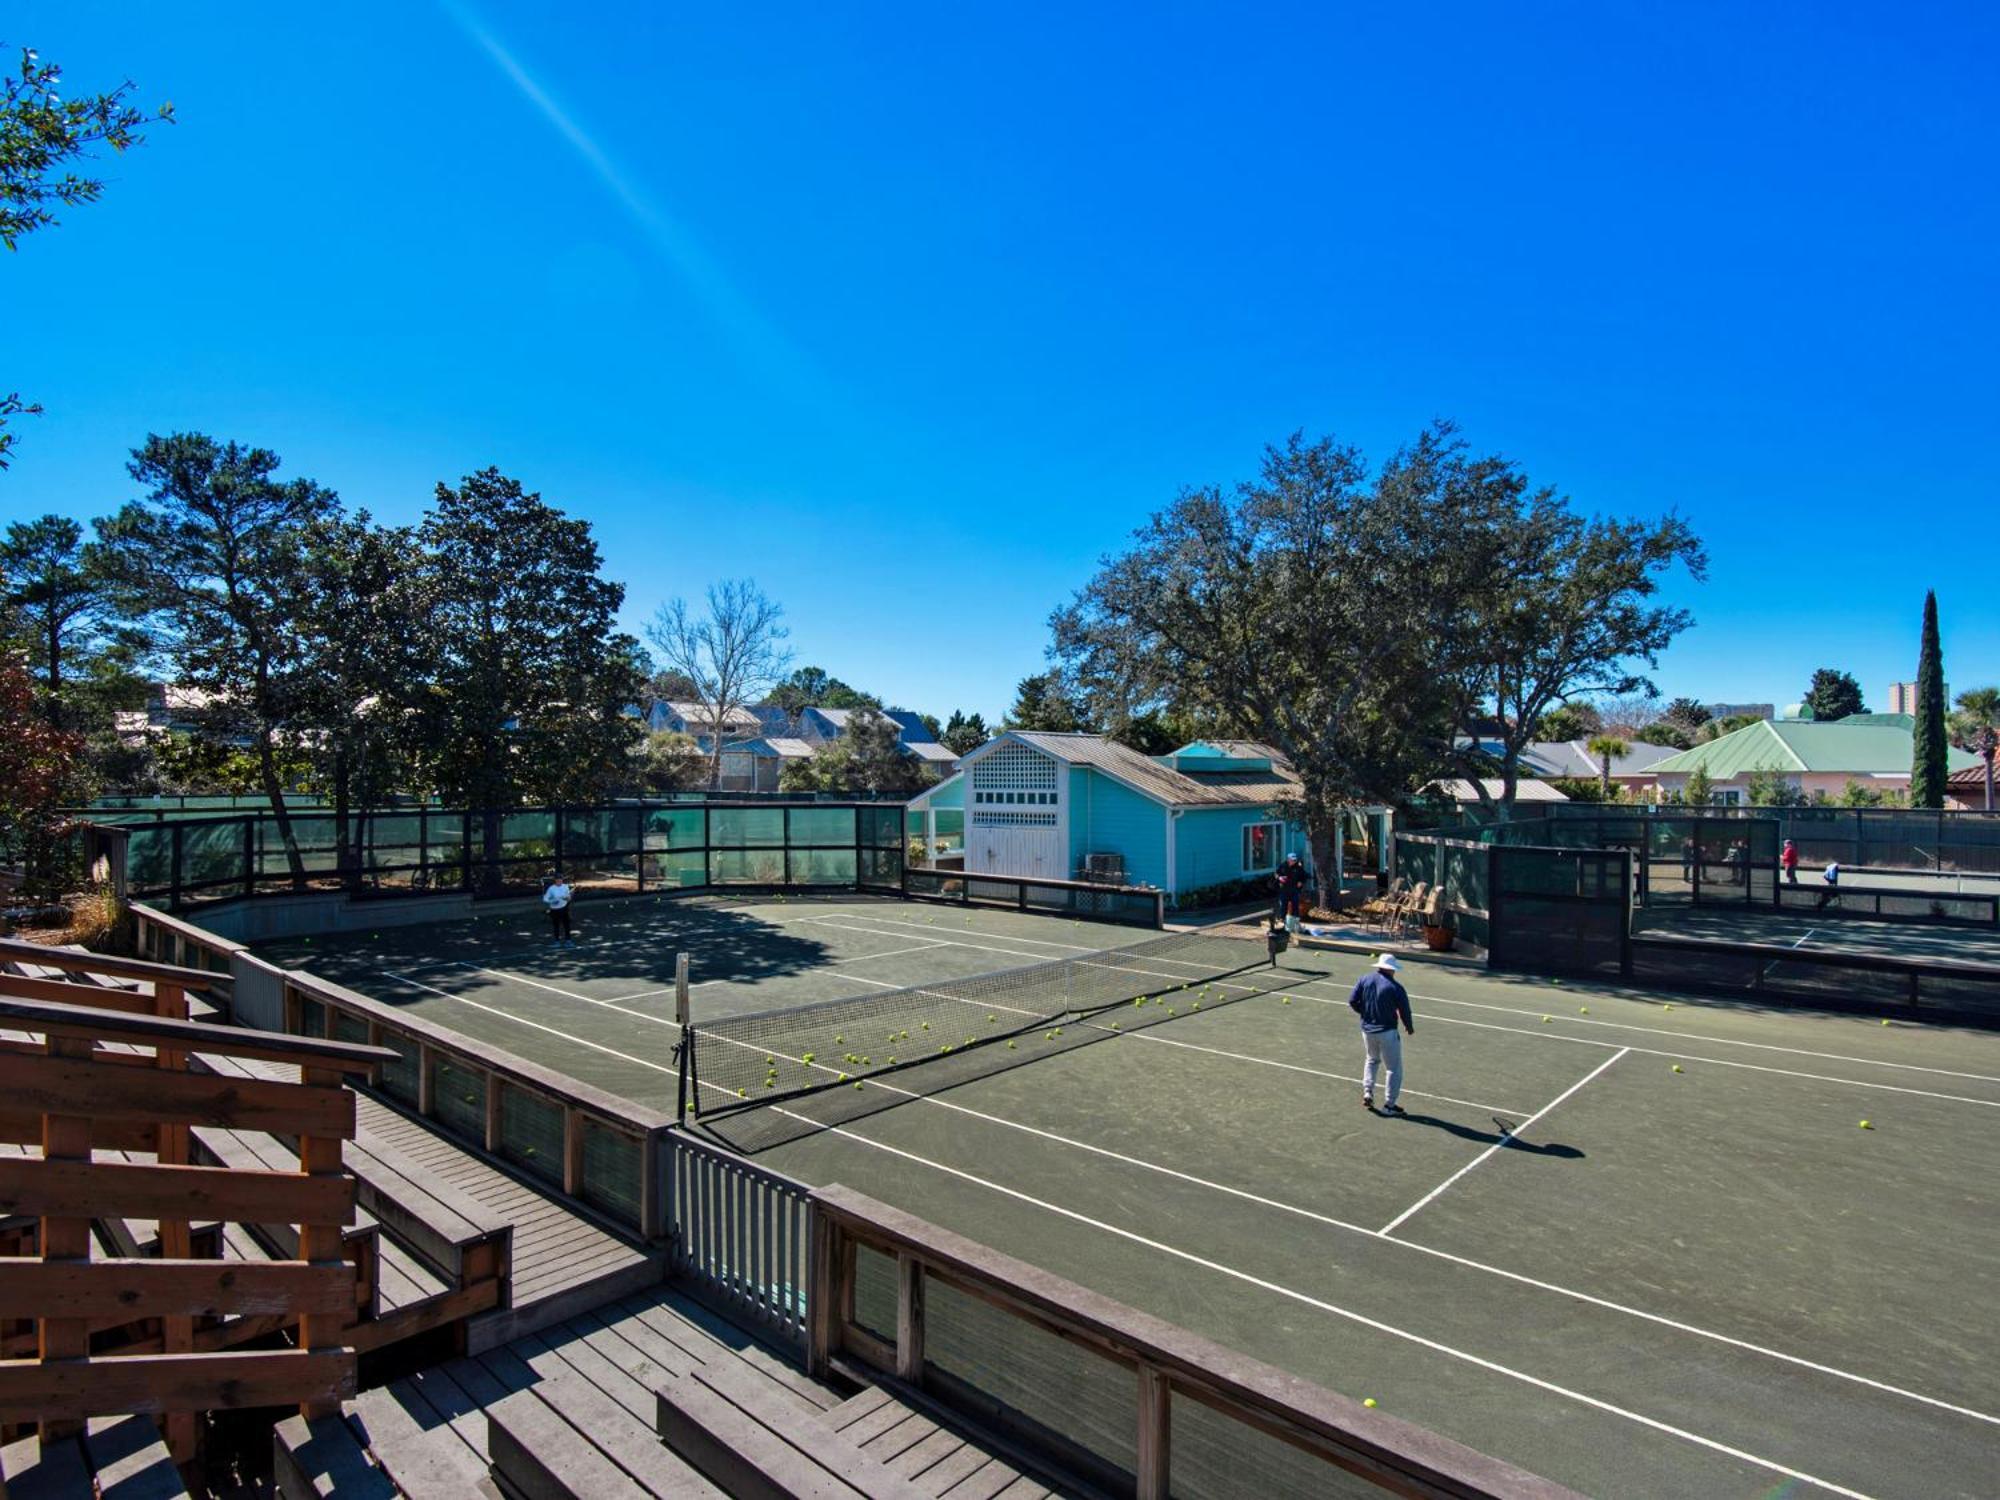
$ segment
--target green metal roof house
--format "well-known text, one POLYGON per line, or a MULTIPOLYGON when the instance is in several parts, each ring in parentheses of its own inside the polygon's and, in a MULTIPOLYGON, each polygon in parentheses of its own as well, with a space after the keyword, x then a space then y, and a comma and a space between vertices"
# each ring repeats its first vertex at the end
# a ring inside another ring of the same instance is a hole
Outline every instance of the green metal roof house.
MULTIPOLYGON (((1698 766, 1710 777, 1716 804, 1735 805, 1744 800, 1751 774, 1775 771, 1796 791, 1838 799, 1851 779, 1883 792, 1907 792, 1913 760, 1913 718, 1897 714, 1860 714, 1825 723, 1797 717, 1757 722, 1658 763, 1651 769, 1662 792, 1682 792, 1688 777, 1698 766)), ((1949 753, 1949 768, 1954 771, 1976 762, 1976 758, 1954 748, 1949 753)))
POLYGON ((966 755, 958 774, 912 799, 910 810, 929 819, 942 810, 963 808, 966 871, 1059 879, 1089 878, 1161 888, 1173 903, 1200 891, 1266 876, 1293 850, 1310 860, 1302 828, 1281 810, 1296 797, 1300 780, 1280 753, 1249 741, 1202 741, 1154 759, 1096 734, 1009 731, 966 755))

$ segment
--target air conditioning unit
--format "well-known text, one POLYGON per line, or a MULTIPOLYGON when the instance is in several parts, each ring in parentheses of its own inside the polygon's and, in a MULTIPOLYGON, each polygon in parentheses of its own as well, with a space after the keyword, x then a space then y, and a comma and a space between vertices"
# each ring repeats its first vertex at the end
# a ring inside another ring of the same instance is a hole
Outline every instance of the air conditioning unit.
POLYGON ((1084 858, 1083 879, 1093 882, 1111 884, 1124 884, 1126 874, 1125 857, 1121 854, 1112 853, 1108 854, 1087 854, 1084 858))

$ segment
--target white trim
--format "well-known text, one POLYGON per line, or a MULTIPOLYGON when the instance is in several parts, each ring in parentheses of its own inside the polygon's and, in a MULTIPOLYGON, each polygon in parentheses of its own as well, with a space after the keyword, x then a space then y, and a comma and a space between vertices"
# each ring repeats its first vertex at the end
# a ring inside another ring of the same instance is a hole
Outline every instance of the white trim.
POLYGON ((961 768, 938 782, 912 797, 905 804, 906 808, 916 808, 921 803, 926 810, 934 805, 931 800, 935 795, 962 778, 965 774, 962 761, 961 768))
POLYGON ((1177 824, 1180 814, 1180 809, 1169 806, 1166 810, 1166 863, 1164 893, 1170 904, 1177 893, 1177 824))

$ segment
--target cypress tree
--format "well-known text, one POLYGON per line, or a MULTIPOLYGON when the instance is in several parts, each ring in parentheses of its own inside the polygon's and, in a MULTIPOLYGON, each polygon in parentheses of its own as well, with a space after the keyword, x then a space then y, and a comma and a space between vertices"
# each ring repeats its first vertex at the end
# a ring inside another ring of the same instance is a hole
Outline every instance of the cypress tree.
POLYGON ((1918 702, 1915 718, 1913 760, 1910 799, 1912 807, 1933 808, 1943 807, 1948 769, 1945 694, 1935 594, 1929 590, 1925 601, 1917 679, 1918 702))

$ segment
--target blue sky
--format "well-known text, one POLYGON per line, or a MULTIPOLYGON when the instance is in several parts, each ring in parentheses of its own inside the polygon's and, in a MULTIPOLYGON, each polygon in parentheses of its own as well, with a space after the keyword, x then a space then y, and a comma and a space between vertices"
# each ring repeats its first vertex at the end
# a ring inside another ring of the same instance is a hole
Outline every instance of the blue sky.
POLYGON ((130 493, 122 461, 147 432, 191 428, 263 444, 384 519, 413 519, 437 480, 495 463, 594 525, 635 627, 665 598, 747 574, 787 606, 799 658, 918 708, 1000 710, 1043 655, 1047 615, 1134 526, 1184 484, 1240 479, 1289 430, 1331 431, 1379 455, 1440 414, 1593 511, 1687 514, 1713 552, 1711 582, 1671 588, 1700 623, 1661 663, 1665 692, 1783 702, 1822 664, 1854 670, 1873 704, 1913 669, 1923 589, 1938 588, 1952 685, 2000 678, 1993 539, 2000 239, 2000 13, 1987 6, 1802 4, 1077 7, 530 5, 511 0, 308 7, 9 4, 0 36, 65 64, 72 93, 129 77, 182 120, 109 168, 107 195, 0 266, 0 385, 44 401, 0 483, 0 515, 102 514, 130 493))

